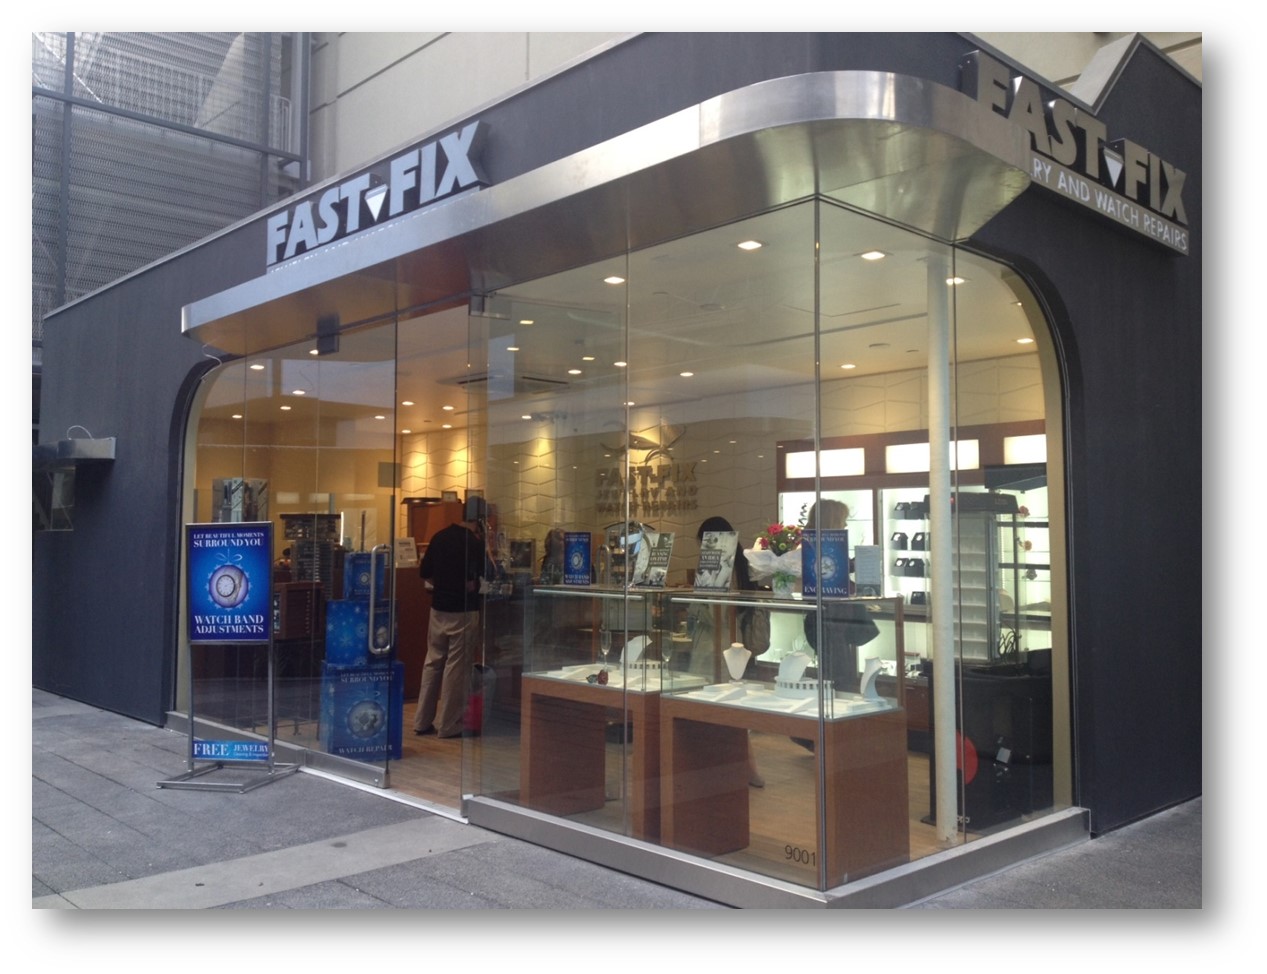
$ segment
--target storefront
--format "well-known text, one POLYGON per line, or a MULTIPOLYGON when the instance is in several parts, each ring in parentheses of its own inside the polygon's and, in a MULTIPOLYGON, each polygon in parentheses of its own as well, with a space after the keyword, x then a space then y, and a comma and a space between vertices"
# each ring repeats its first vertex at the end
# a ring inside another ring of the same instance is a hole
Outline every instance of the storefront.
MULTIPOLYGON (((77 479, 75 537, 36 546, 37 578, 103 568, 120 554, 104 515, 129 510, 122 480, 167 477, 167 516, 145 515, 130 538, 155 594, 131 644, 106 636, 118 673, 67 678, 54 659, 64 623, 37 611, 36 684, 126 711, 178 710, 245 739, 267 731, 300 762, 395 791, 478 823, 739 905, 885 904, 1085 831, 1100 832, 1200 792, 1200 617, 1178 568, 1200 564, 1198 525, 1154 528, 1176 490, 1198 496, 1200 392, 1200 90, 1141 45, 1094 110, 1047 89, 956 35, 645 35, 257 218, 48 319, 50 336, 102 320, 181 330, 119 368, 133 376, 157 353, 141 412, 168 424, 167 446, 125 474, 130 436, 121 430, 115 468, 77 479), (485 500, 490 551, 472 708, 462 738, 412 734, 431 602, 416 565, 438 528, 467 519, 471 497, 485 500), (273 523, 273 667, 253 647, 188 644, 180 546, 184 523, 273 523), (758 541, 773 524, 806 526, 801 547, 776 562, 758 541), (1161 693, 1172 711, 1166 728, 1142 728, 1161 693), (658 97, 628 79, 664 69, 658 97)), ((54 386, 49 429, 87 403, 54 386)), ((117 611, 109 593, 92 592, 104 618, 117 611)))

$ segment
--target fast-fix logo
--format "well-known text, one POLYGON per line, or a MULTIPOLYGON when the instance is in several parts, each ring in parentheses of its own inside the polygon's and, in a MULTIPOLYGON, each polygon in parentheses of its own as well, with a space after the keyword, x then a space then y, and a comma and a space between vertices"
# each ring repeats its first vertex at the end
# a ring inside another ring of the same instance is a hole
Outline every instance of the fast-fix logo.
POLYGON ((482 123, 474 120, 457 130, 398 154, 387 163, 384 171, 364 172, 267 218, 266 267, 287 260, 388 220, 471 188, 489 185, 478 163, 484 135, 482 123))
POLYGON ((1183 199, 1185 173, 1141 146, 1125 139, 1109 141, 1106 126, 1093 115, 1058 97, 1044 103, 1040 86, 1030 78, 1013 75, 1004 64, 977 50, 961 63, 961 91, 1028 131, 1031 150, 1030 174, 1032 181, 1100 213, 1123 226, 1150 237, 1185 255, 1189 246, 1188 218, 1183 199))

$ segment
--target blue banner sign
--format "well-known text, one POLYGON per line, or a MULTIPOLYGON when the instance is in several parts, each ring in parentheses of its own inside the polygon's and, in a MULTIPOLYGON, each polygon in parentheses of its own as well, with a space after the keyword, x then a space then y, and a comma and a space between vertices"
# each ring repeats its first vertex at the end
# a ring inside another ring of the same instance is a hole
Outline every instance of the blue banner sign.
POLYGON ((191 643, 268 642, 271 634, 272 612, 271 598, 273 525, 269 522, 187 524, 187 539, 189 638, 191 643))

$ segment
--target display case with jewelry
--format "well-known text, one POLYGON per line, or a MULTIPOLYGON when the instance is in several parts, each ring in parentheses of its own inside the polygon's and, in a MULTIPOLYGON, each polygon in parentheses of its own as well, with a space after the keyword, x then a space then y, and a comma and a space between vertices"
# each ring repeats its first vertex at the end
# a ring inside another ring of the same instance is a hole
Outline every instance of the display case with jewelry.
POLYGON ((674 600, 738 614, 753 607, 799 614, 794 645, 779 647, 777 671, 752 670, 750 651, 735 634, 720 653, 723 677, 700 686, 665 688, 659 701, 661 770, 661 843, 677 850, 750 867, 799 882, 812 881, 819 870, 829 886, 907 861, 910 851, 906 730, 902 683, 905 677, 903 598, 895 597, 779 599, 765 593, 735 592, 717 596, 688 593, 674 594, 674 600), (877 677, 890 669, 895 678, 882 684, 877 677))
POLYGON ((519 803, 533 809, 571 818, 591 826, 625 832, 636 838, 656 840, 660 829, 659 704, 663 690, 698 688, 707 682, 704 677, 677 668, 678 631, 669 608, 670 592, 653 586, 612 585, 609 577, 606 584, 539 586, 531 593, 534 618, 568 619, 564 632, 535 625, 525 634, 525 670, 521 681, 520 720, 519 803))

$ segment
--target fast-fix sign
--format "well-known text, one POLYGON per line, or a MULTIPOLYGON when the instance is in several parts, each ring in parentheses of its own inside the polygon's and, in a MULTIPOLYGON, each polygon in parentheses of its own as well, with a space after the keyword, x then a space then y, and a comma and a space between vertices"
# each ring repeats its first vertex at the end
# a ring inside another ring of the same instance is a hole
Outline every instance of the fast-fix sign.
POLYGON ((472 121, 459 129, 400 153, 378 170, 361 173, 270 216, 267 221, 266 263, 269 267, 470 188, 488 185, 478 162, 484 131, 480 121, 472 121))
POLYGON ((1138 144, 1125 139, 1109 140, 1106 126, 1093 115, 1058 97, 1044 103, 1040 85, 1026 76, 1013 76, 1006 65, 979 51, 968 56, 961 65, 961 89, 984 106, 1026 129, 1030 137, 1031 154, 1030 175, 1033 182, 1095 211, 1125 227, 1153 239, 1182 254, 1189 253, 1188 217, 1183 197, 1185 173, 1138 144))

